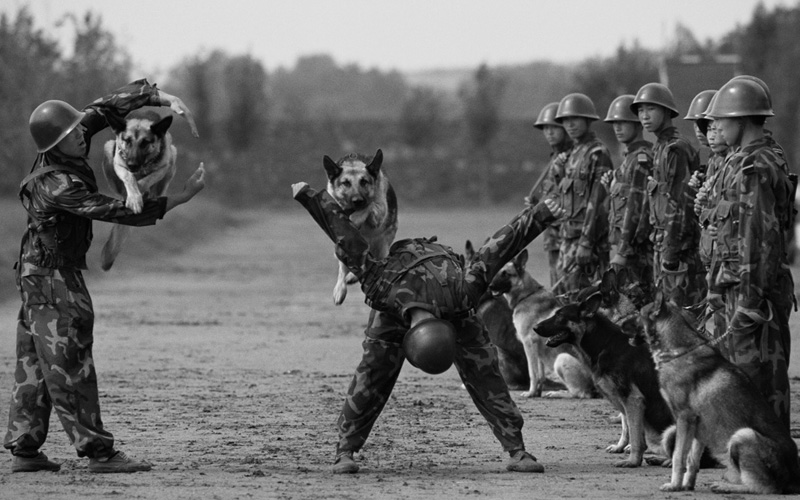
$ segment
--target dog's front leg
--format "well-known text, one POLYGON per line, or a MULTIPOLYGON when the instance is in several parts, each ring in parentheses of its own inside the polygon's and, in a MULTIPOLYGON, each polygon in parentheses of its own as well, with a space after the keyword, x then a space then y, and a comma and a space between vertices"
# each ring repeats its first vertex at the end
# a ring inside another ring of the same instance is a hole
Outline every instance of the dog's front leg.
POLYGON ((537 397, 541 395, 541 386, 542 380, 539 379, 539 374, 540 370, 539 366, 540 362, 537 353, 532 336, 534 332, 530 332, 521 339, 526 356, 530 381, 529 390, 521 393, 520 395, 526 398, 537 397))
POLYGON ((345 300, 347 293, 347 288, 346 279, 349 271, 343 262, 339 262, 337 280, 333 292, 333 300, 335 305, 341 305, 345 300))
POLYGON ((628 432, 631 446, 629 455, 627 460, 614 464, 618 467, 639 467, 642 462, 644 453, 647 446, 645 436, 645 405, 644 396, 634 384, 631 392, 623 402, 625 409, 625 419, 628 423, 628 432))
POLYGON ((137 182, 132 172, 120 165, 115 160, 114 169, 115 173, 123 183, 126 191, 126 195, 125 206, 135 213, 141 213, 143 205, 143 198, 138 186, 137 182))
POLYGON ((683 488, 687 490, 694 490, 697 476, 700 467, 700 463, 705 447, 697 438, 694 438, 691 444, 691 448, 687 458, 686 471, 683 480, 683 488))
POLYGON ((683 477, 686 470, 686 462, 687 456, 693 441, 696 428, 696 417, 687 411, 684 411, 676 415, 676 426, 675 441, 672 459, 672 467, 671 482, 661 486, 660 491, 679 491, 683 489, 683 477))

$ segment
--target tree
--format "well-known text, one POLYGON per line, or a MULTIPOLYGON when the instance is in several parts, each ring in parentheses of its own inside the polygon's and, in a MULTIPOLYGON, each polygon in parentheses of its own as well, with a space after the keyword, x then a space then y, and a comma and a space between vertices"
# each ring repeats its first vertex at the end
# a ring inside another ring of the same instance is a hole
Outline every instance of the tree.
POLYGON ((414 87, 410 95, 403 104, 400 116, 400 126, 404 141, 410 146, 424 149, 429 148, 435 144, 444 126, 444 106, 442 94, 428 87, 414 87))
POLYGON ((481 204, 488 205, 491 200, 491 168, 492 162, 491 143, 500 128, 500 107, 506 84, 506 80, 503 76, 493 73, 486 64, 482 64, 475 73, 473 80, 465 83, 459 90, 459 95, 464 104, 465 117, 469 138, 473 148, 473 155, 476 171, 472 179, 478 181, 477 188, 481 204))

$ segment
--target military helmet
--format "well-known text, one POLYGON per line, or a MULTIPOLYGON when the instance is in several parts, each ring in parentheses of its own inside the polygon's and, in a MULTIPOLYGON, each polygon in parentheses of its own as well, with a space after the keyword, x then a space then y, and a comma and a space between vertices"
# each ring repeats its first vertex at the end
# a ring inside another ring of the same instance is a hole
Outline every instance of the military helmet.
POLYGON ((717 91, 715 90, 703 90, 695 96, 690 105, 687 114, 684 118, 684 120, 693 120, 704 119, 704 113, 708 108, 709 103, 717 91))
POLYGON ((580 117, 592 120, 599 120, 593 101, 587 95, 580 93, 572 93, 562 98, 558 105, 556 113, 555 120, 559 122, 563 119, 569 117, 580 117))
POLYGON ((672 118, 677 117, 679 113, 671 91, 663 84, 652 82, 644 85, 639 89, 630 107, 632 112, 638 115, 638 104, 654 104, 659 105, 669 110, 672 118))
POLYGON ((750 75, 738 75, 733 78, 733 80, 739 79, 743 79, 752 81, 758 84, 765 92, 769 101, 770 108, 772 107, 772 103, 771 94, 770 90, 766 83, 761 79, 757 77, 750 75))
POLYGON ((48 100, 38 106, 30 116, 29 125, 30 132, 37 146, 37 152, 43 153, 49 150, 57 144, 65 137, 78 125, 86 114, 77 110, 67 103, 59 100, 48 100))
POLYGON ((639 123, 638 116, 632 112, 630 107, 633 101, 635 96, 630 94, 626 94, 617 97, 610 104, 605 122, 628 121, 639 123))
POLYGON ((439 374, 445 372, 453 363, 456 351, 456 330, 450 322, 435 318, 427 318, 420 321, 405 334, 402 344, 406 357, 413 366, 429 374, 439 374))
POLYGON ((557 102, 553 102, 544 106, 540 112, 533 126, 541 130, 547 125, 561 127, 563 125, 555 120, 556 114, 559 103, 557 102))
POLYGON ((706 113, 706 116, 713 119, 742 117, 747 116, 774 116, 767 92, 756 82, 750 79, 734 78, 725 84, 718 92, 706 113))

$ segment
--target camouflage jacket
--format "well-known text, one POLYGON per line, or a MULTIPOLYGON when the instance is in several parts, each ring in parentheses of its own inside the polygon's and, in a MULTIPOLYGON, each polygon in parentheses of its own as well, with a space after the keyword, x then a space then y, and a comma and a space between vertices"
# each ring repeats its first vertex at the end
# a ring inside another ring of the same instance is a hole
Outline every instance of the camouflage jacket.
MULTIPOLYGON (((28 225, 22 239, 20 261, 22 274, 36 274, 40 269, 63 268, 87 269, 85 255, 89 248, 92 238, 91 219, 136 226, 153 224, 165 214, 166 198, 147 200, 141 213, 135 214, 125 206, 124 202, 98 193, 95 177, 85 158, 66 158, 55 152, 47 152, 38 156, 31 173, 46 172, 33 178, 21 187, 20 196, 23 206, 28 213, 28 225)), ((92 136, 107 126, 106 117, 113 114, 123 117, 130 111, 146 105, 160 105, 157 88, 144 80, 137 80, 96 101, 83 109, 86 114, 81 123, 86 127, 84 139, 88 149, 92 136)))
POLYGON ((643 211, 645 207, 644 196, 647 178, 652 173, 652 144, 647 141, 637 141, 627 146, 623 162, 614 172, 609 196, 610 200, 609 223, 610 223, 609 244, 619 244, 618 254, 628 257, 637 254, 640 247, 648 242, 649 232, 649 223, 643 211))
POLYGON ((675 127, 670 127, 659 133, 653 152, 654 161, 652 178, 648 185, 650 222, 653 227, 651 238, 656 247, 662 254, 662 261, 673 263, 678 261, 680 253, 687 250, 697 250, 699 239, 699 228, 693 206, 696 192, 687 185, 694 171, 699 170, 699 158, 697 153, 687 141, 680 135, 675 127))
POLYGON ((608 151, 604 144, 596 138, 595 134, 591 132, 586 134, 584 140, 575 144, 570 151, 565 170, 565 175, 559 186, 559 201, 566 213, 561 228, 561 238, 569 240, 578 239, 581 246, 592 248, 605 244, 608 234, 608 202, 607 191, 601 180, 602 176, 612 169, 613 165, 608 151))
POLYGON ((706 178, 703 184, 707 193, 707 197, 698 219, 701 229, 699 248, 700 257, 705 266, 709 266, 712 261, 716 238, 712 227, 716 216, 716 210, 720 207, 719 202, 722 195, 721 189, 725 175, 725 165, 726 155, 714 153, 708 159, 706 170, 706 178))
MULTIPOLYGON (((564 171, 555 165, 555 161, 558 155, 563 152, 567 152, 572 148, 573 144, 568 137, 559 145, 552 148, 549 161, 546 167, 546 174, 541 184, 538 189, 533 189, 529 195, 529 200, 534 200, 534 197, 540 200, 551 198, 558 199, 558 187, 564 175, 564 171)), ((543 236, 543 246, 545 251, 559 250, 560 246, 560 239, 559 235, 560 229, 560 224, 555 224, 547 228, 543 236)))
MULTIPOLYGON (((730 272, 738 282, 738 308, 763 311, 763 301, 771 296, 772 292, 786 288, 786 281, 791 279, 786 250, 785 230, 791 223, 793 213, 792 186, 787 174, 788 168, 786 162, 772 146, 768 137, 744 146, 729 157, 726 166, 727 176, 722 188, 722 197, 719 204, 731 207, 717 214, 717 244, 719 251, 715 255, 731 263, 730 272)), ((781 296, 782 301, 790 299, 781 296)))

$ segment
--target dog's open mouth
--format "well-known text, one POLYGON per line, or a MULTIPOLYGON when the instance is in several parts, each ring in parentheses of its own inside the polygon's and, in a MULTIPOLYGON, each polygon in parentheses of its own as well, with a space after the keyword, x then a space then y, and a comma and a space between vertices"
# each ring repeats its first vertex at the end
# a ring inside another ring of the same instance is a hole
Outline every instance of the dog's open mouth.
POLYGON ((570 332, 560 332, 548 338, 545 344, 549 347, 556 347, 564 343, 569 341, 570 337, 570 332))

